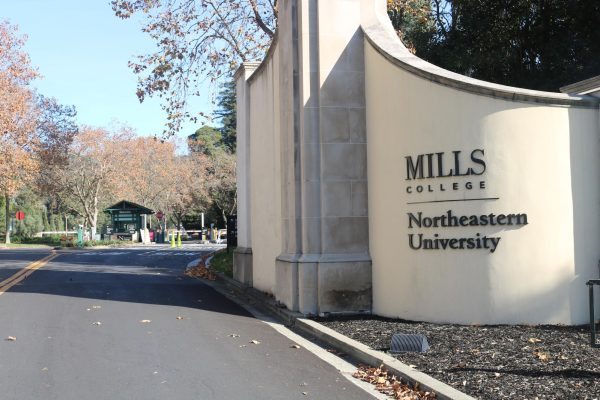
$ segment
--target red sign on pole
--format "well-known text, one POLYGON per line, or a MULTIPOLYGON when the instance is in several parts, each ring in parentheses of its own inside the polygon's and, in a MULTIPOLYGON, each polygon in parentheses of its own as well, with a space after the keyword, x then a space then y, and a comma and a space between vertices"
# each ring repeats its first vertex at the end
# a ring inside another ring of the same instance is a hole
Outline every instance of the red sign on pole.
POLYGON ((18 221, 22 221, 25 217, 25 216, 24 212, 20 211, 18 211, 15 216, 18 221))
POLYGON ((162 220, 164 216, 163 212, 159 210, 156 214, 156 217, 160 220, 162 220))

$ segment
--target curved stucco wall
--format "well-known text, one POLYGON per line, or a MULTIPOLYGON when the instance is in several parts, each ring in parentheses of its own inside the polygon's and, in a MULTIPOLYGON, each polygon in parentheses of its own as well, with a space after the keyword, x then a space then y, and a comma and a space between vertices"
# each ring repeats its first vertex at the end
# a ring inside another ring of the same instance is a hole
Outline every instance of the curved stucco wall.
POLYGON ((249 85, 251 110, 250 117, 250 177, 251 183, 250 194, 252 199, 251 206, 251 235, 253 239, 253 287, 265 292, 273 293, 275 282, 275 260, 281 251, 281 185, 277 184, 281 181, 280 153, 279 118, 280 113, 279 90, 278 86, 279 76, 279 50, 276 42, 269 52, 268 56, 252 76, 249 85))
POLYGON ((471 324, 510 323, 584 323, 587 317, 586 279, 597 277, 600 239, 600 176, 599 115, 594 100, 524 90, 483 83, 438 69, 408 54, 387 27, 375 27, 371 32, 366 28, 365 52, 367 121, 370 253, 373 261, 373 312, 379 315, 417 320, 471 324), (430 177, 455 171, 457 158, 460 173, 474 172, 468 176, 430 177), (464 215, 463 226, 444 226, 444 218, 455 223, 464 215), (482 225, 492 212, 497 225, 482 225), (484 236, 488 248, 467 248, 482 243, 484 236), (429 250, 418 239, 431 239, 429 250), (424 169, 422 179, 407 179, 420 177, 419 159, 424 169), (439 159, 444 165, 438 170, 439 159))

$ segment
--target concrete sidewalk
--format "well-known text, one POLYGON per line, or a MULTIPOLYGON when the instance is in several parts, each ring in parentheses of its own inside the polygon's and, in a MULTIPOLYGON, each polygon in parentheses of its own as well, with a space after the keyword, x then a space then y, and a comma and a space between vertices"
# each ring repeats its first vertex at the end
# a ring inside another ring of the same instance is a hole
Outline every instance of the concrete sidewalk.
MULTIPOLYGON (((251 287, 247 287, 236 281, 216 271, 212 271, 219 277, 216 281, 201 280, 222 294, 244 306, 249 306, 257 309, 282 321, 285 325, 306 337, 324 343, 329 347, 348 355, 359 363, 375 366, 384 365, 387 370, 398 377, 402 378, 412 384, 418 383, 422 390, 435 392, 440 400, 474 400, 476 399, 401 362, 389 354, 375 350, 355 340, 351 339, 300 314, 291 311, 277 302, 274 298, 251 287)), ((188 263, 188 269, 197 265, 199 259, 188 263)))

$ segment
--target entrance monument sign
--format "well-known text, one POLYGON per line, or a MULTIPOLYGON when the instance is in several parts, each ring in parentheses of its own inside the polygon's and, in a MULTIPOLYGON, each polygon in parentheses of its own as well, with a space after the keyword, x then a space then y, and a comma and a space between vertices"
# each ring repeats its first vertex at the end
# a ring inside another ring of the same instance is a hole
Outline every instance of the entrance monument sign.
POLYGON ((238 246, 234 260, 234 277, 245 284, 274 295, 286 307, 305 314, 364 312, 413 320, 469 324, 536 323, 581 324, 588 320, 586 281, 597 278, 600 255, 600 78, 567 87, 568 94, 533 91, 485 82, 452 73, 417 58, 403 46, 387 17, 385 0, 285 0, 280 3, 279 23, 275 40, 262 63, 246 63, 237 71, 238 203, 238 246))

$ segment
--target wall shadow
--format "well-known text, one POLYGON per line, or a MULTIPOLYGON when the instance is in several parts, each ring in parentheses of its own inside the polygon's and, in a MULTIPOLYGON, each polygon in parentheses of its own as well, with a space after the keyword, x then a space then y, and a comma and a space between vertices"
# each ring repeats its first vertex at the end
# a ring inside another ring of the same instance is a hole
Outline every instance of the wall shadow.
MULTIPOLYGON (((600 237, 600 127, 598 107, 595 110, 571 108, 569 112, 569 139, 570 147, 569 151, 571 166, 571 191, 573 207, 574 277, 571 283, 570 305, 574 315, 588 309, 588 289, 585 284, 588 280, 600 278, 600 248, 598 244, 600 237)), ((596 295, 596 310, 600 309, 600 296, 596 295)))
MULTIPOLYGON (((6 294, 13 293, 57 296, 109 301, 180 307, 245 317, 254 318, 250 313, 198 279, 183 275, 185 263, 184 258, 164 260, 138 257, 128 262, 116 260, 115 265, 107 265, 111 258, 99 256, 89 257, 66 254, 61 254, 42 268, 36 271, 22 282, 10 288, 6 294), (164 266, 168 263, 180 267, 164 266)), ((0 265, 6 263, 6 259, 1 259, 0 265)))

